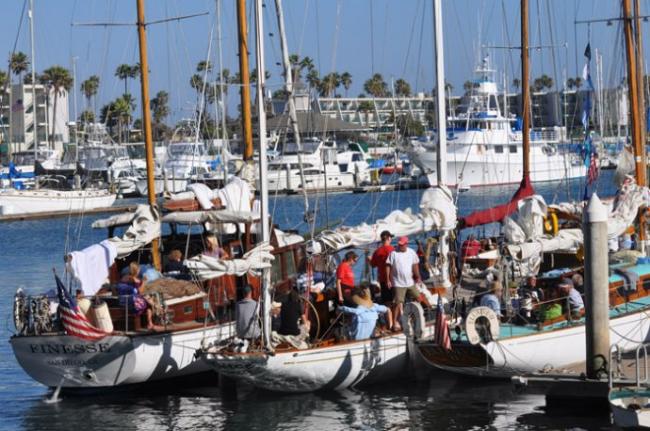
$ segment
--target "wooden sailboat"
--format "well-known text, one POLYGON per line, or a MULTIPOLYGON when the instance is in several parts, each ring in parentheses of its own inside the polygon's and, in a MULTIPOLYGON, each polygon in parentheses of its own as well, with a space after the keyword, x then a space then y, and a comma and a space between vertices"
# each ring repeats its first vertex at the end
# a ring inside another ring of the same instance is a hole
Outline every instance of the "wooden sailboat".
MULTIPOLYGON (((431 342, 419 343, 418 350, 425 362, 435 368, 477 376, 504 377, 561 368, 584 361, 586 348, 585 337, 585 313, 573 314, 568 310, 555 318, 545 318, 540 305, 538 317, 534 318, 536 309, 520 322, 502 322, 494 312, 486 307, 478 307, 467 312, 462 323, 457 324, 458 336, 452 341, 450 350, 431 342)), ((610 341, 626 350, 634 348, 646 341, 650 335, 650 319, 647 312, 650 307, 650 265, 641 258, 630 261, 610 264, 611 274, 609 278, 610 320, 610 341)), ((628 51, 628 71, 633 124, 638 125, 637 110, 634 104, 637 92, 629 10, 629 0, 623 1, 626 38, 628 51)), ((522 83, 528 83, 528 0, 521 0, 522 24, 522 83)), ((619 195, 618 200, 624 200, 630 193, 638 193, 638 206, 648 206, 643 169, 637 165, 637 176, 640 187, 630 183, 619 195)), ((538 288, 551 294, 560 277, 571 277, 576 271, 568 271, 561 274, 538 279, 538 288)), ((525 113, 529 108, 528 85, 523 84, 523 98, 525 113)), ((560 298, 548 302, 547 306, 555 303, 568 302, 568 298, 560 298)), ((635 146, 639 152, 642 147, 639 140, 635 137, 635 146)), ((517 209, 515 204, 513 208, 504 207, 504 212, 513 212, 517 209)), ((635 217, 637 211, 633 208, 630 212, 635 217)), ((530 117, 525 114, 524 121, 530 117)))

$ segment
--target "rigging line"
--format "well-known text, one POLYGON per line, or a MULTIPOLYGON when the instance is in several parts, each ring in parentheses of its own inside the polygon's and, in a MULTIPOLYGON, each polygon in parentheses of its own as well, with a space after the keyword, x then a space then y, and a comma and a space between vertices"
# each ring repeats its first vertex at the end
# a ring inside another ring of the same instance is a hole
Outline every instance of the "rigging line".
MULTIPOLYGON (((406 76, 407 65, 409 64, 409 60, 411 47, 415 30, 417 17, 417 13, 414 13, 412 22, 410 28, 411 29, 407 46, 407 49, 405 54, 404 63, 402 71, 402 76, 406 76)), ((420 8, 419 4, 422 2, 418 1, 415 9, 416 11, 420 8)))
POLYGON ((426 4, 427 3, 423 2, 423 7, 421 16, 420 33, 418 52, 418 55, 416 65, 416 73, 415 88, 419 90, 419 82, 420 74, 422 73, 421 68, 421 62, 423 41, 424 37, 423 38, 424 28, 424 24, 426 13, 426 4))
POLYGON ((374 16, 373 9, 373 0, 368 0, 370 7, 370 12, 369 16, 370 20, 370 44, 371 66, 371 73, 373 76, 375 72, 374 55, 374 25, 373 14, 374 16))
MULTIPOLYGON (((555 88, 556 93, 560 95, 559 81, 558 76, 558 63, 557 63, 554 33, 553 27, 552 10, 551 12, 550 2, 546 2, 548 23, 549 30, 550 44, 553 48, 551 48, 551 58, 555 88)), ((561 112, 560 107, 561 109, 560 102, 559 97, 554 99, 556 112, 561 112)))
MULTIPOLYGON (((510 31, 508 23, 505 5, 505 0, 501 0, 502 17, 504 25, 503 29, 505 33, 505 41, 507 46, 512 46, 510 35, 510 31)), ((515 76, 515 69, 512 56, 512 50, 508 50, 504 55, 509 60, 510 66, 511 76, 515 76)), ((510 83, 506 83, 506 88, 503 90, 507 93, 507 87, 510 83)))
MULTIPOLYGON (((316 0, 315 3, 316 25, 316 40, 317 48, 316 69, 319 73, 320 71, 321 46, 320 39, 321 32, 320 29, 319 3, 320 1, 316 0)), ((305 18, 303 28, 306 27, 306 21, 308 6, 309 2, 307 0, 305 7, 305 18)))

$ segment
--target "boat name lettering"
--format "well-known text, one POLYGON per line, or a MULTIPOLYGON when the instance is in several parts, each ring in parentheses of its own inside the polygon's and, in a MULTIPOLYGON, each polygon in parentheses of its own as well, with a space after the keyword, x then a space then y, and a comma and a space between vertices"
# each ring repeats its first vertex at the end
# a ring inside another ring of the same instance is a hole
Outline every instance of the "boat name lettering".
POLYGON ((110 352, 110 345, 107 343, 74 344, 53 344, 47 343, 45 344, 30 344, 30 349, 32 353, 49 354, 72 354, 95 353, 105 353, 110 352))

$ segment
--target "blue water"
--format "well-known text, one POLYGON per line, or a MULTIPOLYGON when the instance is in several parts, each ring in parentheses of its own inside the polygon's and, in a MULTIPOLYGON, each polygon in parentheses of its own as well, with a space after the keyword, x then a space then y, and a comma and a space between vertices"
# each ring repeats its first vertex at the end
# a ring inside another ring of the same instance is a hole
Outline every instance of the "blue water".
MULTIPOLYGON (((0 340, 0 411, 0 430, 61 430, 82 429, 151 430, 204 429, 389 429, 484 430, 608 429, 607 417, 588 418, 544 414, 544 396, 515 393, 509 383, 487 382, 442 375, 416 380, 406 376, 403 380, 360 391, 349 391, 338 394, 313 394, 284 396, 242 388, 235 399, 225 398, 213 384, 146 388, 103 396, 66 396, 62 402, 52 405, 43 402, 47 389, 31 380, 17 364, 7 341, 13 331, 12 312, 13 293, 20 286, 31 292, 42 292, 53 287, 52 267, 62 272, 64 251, 79 249, 105 239, 106 231, 90 229, 91 222, 104 216, 79 217, 16 222, 0 224, 0 340)), ((392 210, 410 207, 416 212, 422 190, 365 194, 331 194, 326 204, 322 197, 310 197, 310 206, 317 209, 317 227, 336 222, 352 225, 386 216, 392 210)), ((303 202, 301 196, 271 197, 274 222, 284 229, 293 228, 305 233, 311 229, 303 220, 303 202)), ((474 189, 460 195, 458 202, 461 214, 507 201, 517 187, 511 186, 492 189, 474 189)), ((580 182, 568 184, 549 184, 536 187, 549 203, 583 195, 580 182)), ((611 173, 606 172, 599 183, 597 192, 602 196, 611 195, 614 190, 609 180, 611 173)))

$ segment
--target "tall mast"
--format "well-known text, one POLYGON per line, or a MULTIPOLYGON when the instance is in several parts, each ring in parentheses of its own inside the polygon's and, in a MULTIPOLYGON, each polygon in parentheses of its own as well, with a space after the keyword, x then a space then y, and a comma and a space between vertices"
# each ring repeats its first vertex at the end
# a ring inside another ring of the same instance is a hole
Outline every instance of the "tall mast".
POLYGON ((521 82, 522 88, 522 104, 523 126, 522 134, 523 138, 523 170, 522 175, 523 179, 528 179, 530 175, 530 100, 529 73, 529 57, 528 26, 528 0, 521 0, 521 50, 522 72, 521 82))
MULTIPOLYGON (((642 21, 640 17, 641 11, 640 0, 634 0, 635 29, 636 65, 639 105, 638 103, 639 119, 639 138, 641 142, 641 147, 645 148, 646 138, 645 127, 646 129, 645 112, 645 106, 644 75, 643 71, 644 67, 643 56, 643 46, 641 28, 642 21)), ((642 162, 643 166, 647 166, 645 149, 641 152, 642 162)), ((644 183, 640 185, 646 185, 644 183)))
MULTIPOLYGON (((33 0, 30 0, 29 18, 30 24, 31 61, 32 64, 31 71, 32 109, 32 114, 33 130, 32 134, 33 138, 33 148, 35 160, 36 161, 38 152, 37 133, 37 112, 36 89, 35 62, 35 51, 34 28, 34 9, 33 0)), ((44 92, 47 91, 44 85, 44 92)), ((46 110, 46 118, 48 116, 46 110)), ((53 128, 57 128, 55 124, 53 128)), ((76 83, 72 84, 76 86, 76 83)))
MULTIPOLYGON (((145 138, 145 145, 147 172, 148 202, 151 207, 155 207, 156 203, 154 173, 154 155, 149 97, 148 66, 147 52, 146 29, 144 14, 144 0, 136 0, 137 4, 137 22, 139 42, 140 68, 142 107, 142 114, 145 138)), ((152 262, 155 268, 160 270, 161 264, 159 250, 159 242, 157 238, 152 241, 152 262)))
POLYGON ((247 28, 246 11, 246 0, 237 0, 238 31, 239 51, 240 85, 242 130, 243 140, 245 147, 243 155, 244 160, 248 161, 252 159, 253 155, 253 140, 251 120, 250 91, 250 82, 248 56, 247 28))
POLYGON ((283 66, 285 77, 285 87, 287 94, 287 98, 289 110, 289 116, 294 136, 297 152, 298 159, 300 180, 303 185, 302 189, 304 202, 305 214, 309 214, 309 202, 306 190, 302 159, 302 148, 295 104, 292 70, 290 62, 283 15, 282 0, 275 0, 277 21, 280 35, 281 47, 283 62, 283 66))
POLYGON ((221 136, 222 142, 221 157, 224 173, 224 183, 228 177, 228 165, 225 160, 226 144, 228 139, 226 123, 226 117, 227 113, 226 108, 227 102, 225 99, 225 91, 223 79, 222 39, 221 22, 221 0, 216 0, 217 29, 218 41, 219 77, 220 75, 219 84, 219 96, 221 100, 221 127, 222 131, 221 136))
POLYGON ((646 168, 643 162, 643 156, 644 148, 641 138, 641 128, 639 116, 639 105, 640 101, 638 96, 637 69, 633 33, 630 0, 622 0, 627 63, 628 81, 628 86, 630 105, 632 140, 634 146, 635 158, 635 170, 637 183, 642 186, 646 184, 646 168))
MULTIPOLYGON (((264 38, 262 11, 262 0, 256 0, 255 5, 256 43, 257 87, 257 103, 259 127, 259 174, 261 179, 265 179, 267 175, 266 142, 266 119, 264 99, 264 83, 265 77, 263 36, 264 38)), ((271 271, 267 268, 263 270, 261 291, 263 332, 263 338, 264 344, 267 349, 272 349, 270 337, 271 328, 270 313, 271 299, 270 295, 271 279, 271 271)), ((260 213, 262 241, 266 243, 270 242, 270 232, 268 208, 268 181, 260 180, 260 189, 261 209, 260 213)))

